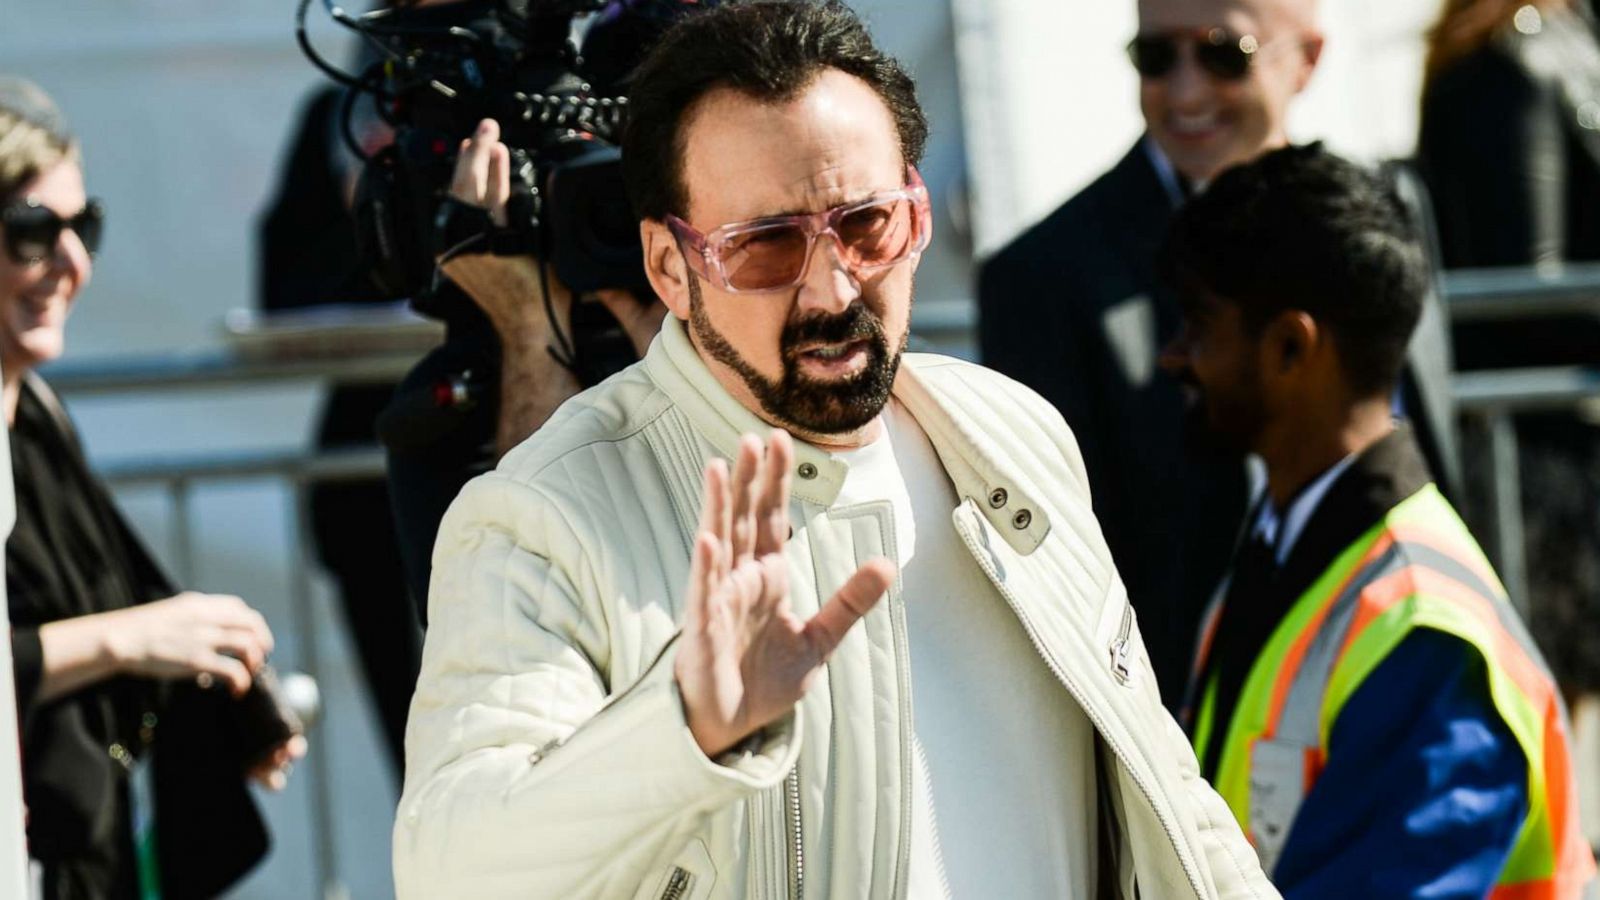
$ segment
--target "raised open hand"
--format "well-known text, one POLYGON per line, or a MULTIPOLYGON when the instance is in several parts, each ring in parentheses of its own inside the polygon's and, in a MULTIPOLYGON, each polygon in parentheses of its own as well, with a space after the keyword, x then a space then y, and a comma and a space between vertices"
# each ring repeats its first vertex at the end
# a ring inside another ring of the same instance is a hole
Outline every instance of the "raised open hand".
POLYGON ((793 708, 845 634, 881 597, 895 578, 893 563, 881 558, 865 562, 808 622, 800 620, 790 607, 783 546, 789 535, 788 506, 794 449, 788 433, 774 429, 763 452, 762 441, 752 434, 742 438, 731 479, 725 461, 716 458, 705 466, 703 513, 694 545, 682 636, 674 667, 691 732, 702 751, 715 758, 793 708))

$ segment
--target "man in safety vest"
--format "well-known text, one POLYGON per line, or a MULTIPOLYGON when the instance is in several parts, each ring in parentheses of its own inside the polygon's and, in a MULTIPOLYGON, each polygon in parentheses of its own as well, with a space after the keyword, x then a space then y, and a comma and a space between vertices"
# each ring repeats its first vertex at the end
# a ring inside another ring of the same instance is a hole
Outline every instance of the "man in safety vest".
POLYGON ((1247 518, 1225 587, 1207 620, 1195 669, 1191 732, 1202 767, 1250 835, 1266 870, 1287 897, 1576 897, 1595 873, 1593 856, 1580 835, 1564 710, 1550 675, 1477 543, 1433 483, 1411 430, 1394 420, 1392 398, 1409 336, 1417 322, 1429 276, 1423 250, 1386 182, 1317 146, 1280 149, 1225 173, 1179 213, 1162 261, 1183 302, 1185 328, 1163 355, 1163 365, 1190 385, 1213 434, 1257 454, 1266 464, 1266 492, 1247 518))

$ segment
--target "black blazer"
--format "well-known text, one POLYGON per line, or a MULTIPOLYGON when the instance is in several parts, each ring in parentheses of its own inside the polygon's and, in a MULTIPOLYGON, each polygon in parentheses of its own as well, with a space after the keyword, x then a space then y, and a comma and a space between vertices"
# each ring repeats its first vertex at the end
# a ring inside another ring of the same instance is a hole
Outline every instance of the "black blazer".
MULTIPOLYGON (((1248 502, 1248 481, 1243 460, 1185 440, 1185 408, 1178 383, 1157 368, 1158 353, 1182 325, 1176 297, 1156 278, 1156 258, 1176 207, 1141 141, 1113 168, 986 262, 979 275, 981 361, 1037 390, 1061 410, 1083 450, 1098 518, 1139 617, 1166 704, 1174 710, 1180 705, 1200 614, 1223 574, 1248 502)), ((1436 302, 1414 341, 1407 381, 1407 409, 1420 410, 1419 427, 1453 473, 1454 445, 1448 389, 1449 353, 1436 302)))
POLYGON ((6 545, 6 575, 19 712, 30 854, 44 863, 46 900, 99 900, 137 896, 129 813, 127 768, 116 757, 150 755, 163 897, 184 899, 214 897, 253 866, 267 852, 268 836, 244 781, 238 705, 219 689, 202 690, 190 682, 161 683, 132 677, 116 677, 46 703, 37 694, 42 666, 38 629, 61 618, 117 609, 174 595, 177 591, 117 511, 107 491, 89 472, 77 437, 48 387, 34 377, 24 382, 12 441, 18 496, 16 527, 6 545))

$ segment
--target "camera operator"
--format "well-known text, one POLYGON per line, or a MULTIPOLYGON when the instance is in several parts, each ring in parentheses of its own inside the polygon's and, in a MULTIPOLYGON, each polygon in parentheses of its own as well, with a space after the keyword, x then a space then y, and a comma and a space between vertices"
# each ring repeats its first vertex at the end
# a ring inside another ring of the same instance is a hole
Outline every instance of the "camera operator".
MULTIPOLYGON (((581 383, 579 374, 560 360, 552 348, 558 343, 549 316, 571 321, 574 297, 552 272, 541 272, 542 262, 530 255, 500 256, 487 253, 460 254, 442 261, 442 271, 484 311, 500 341, 499 409, 495 421, 495 459, 539 429, 561 403, 591 385, 581 383)), ((506 226, 506 203, 510 195, 510 154, 495 120, 484 119, 473 136, 462 141, 450 193, 456 200, 488 210, 496 226, 506 226)), ((580 303, 599 303, 620 324, 636 357, 642 357, 665 317, 666 308, 653 297, 641 298, 624 289, 602 289, 576 299, 580 303)))
MULTIPOLYGON (((445 434, 417 449, 387 439, 389 481, 408 585, 425 627, 431 550, 443 512, 469 479, 492 468, 500 455, 540 428, 563 402, 641 357, 665 317, 665 309, 653 296, 640 298, 625 289, 603 289, 575 298, 546 263, 530 254, 506 255, 479 252, 450 255, 439 262, 442 274, 469 299, 471 308, 448 321, 449 338, 402 381, 392 412, 422 396, 432 404, 447 396, 455 412, 445 434), (581 370, 558 349, 580 316, 592 322, 598 309, 610 315, 620 327, 626 343, 594 355, 581 370)), ((486 211, 496 226, 504 228, 510 187, 510 154, 495 120, 485 118, 471 137, 463 140, 450 187, 451 198, 486 211)))
POLYGON ((386 12, 339 19, 390 54, 387 64, 350 77, 331 70, 307 47, 308 56, 337 80, 373 96, 375 107, 397 132, 393 149, 369 156, 355 208, 375 277, 392 296, 410 296, 416 309, 446 323, 446 339, 404 378, 377 426, 388 455, 388 478, 406 583, 425 626, 432 546, 445 510, 468 480, 492 468, 501 454, 534 432, 569 398, 638 360, 659 329, 666 310, 648 290, 635 220, 627 202, 615 145, 625 101, 622 81, 652 42, 681 14, 715 4, 692 0, 498 0, 473 3, 448 0, 397 5, 386 12), (593 13, 579 53, 568 41, 573 17, 593 13))

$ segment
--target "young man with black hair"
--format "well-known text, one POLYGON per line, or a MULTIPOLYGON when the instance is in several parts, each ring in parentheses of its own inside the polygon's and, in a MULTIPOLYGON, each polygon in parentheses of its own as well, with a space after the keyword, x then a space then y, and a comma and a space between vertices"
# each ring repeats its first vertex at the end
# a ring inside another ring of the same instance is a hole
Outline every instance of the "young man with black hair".
POLYGON ((464 490, 445 518, 434 558, 430 629, 408 734, 407 782, 395 831, 396 882, 401 897, 789 897, 1272 897, 1244 840, 1160 703, 1132 613, 1092 513, 1072 434, 1044 400, 999 375, 956 360, 905 353, 918 257, 930 238, 931 204, 915 168, 928 130, 911 80, 839 3, 767 2, 723 6, 683 20, 635 74, 623 155, 652 285, 671 313, 641 362, 562 406, 547 424, 464 490))
POLYGON ((1433 483, 1410 427, 1393 419, 1392 396, 1428 285, 1426 256, 1397 199, 1377 177, 1315 146, 1283 148, 1225 173, 1177 215, 1162 262, 1184 310, 1184 329, 1163 354, 1162 365, 1186 383, 1214 433, 1265 461, 1268 490, 1251 514, 1221 601, 1208 618, 1195 684, 1199 702, 1192 732, 1203 770, 1230 804, 1280 890, 1288 897, 1575 897, 1593 872, 1593 859, 1580 834, 1564 716, 1554 684, 1473 538, 1433 483))

